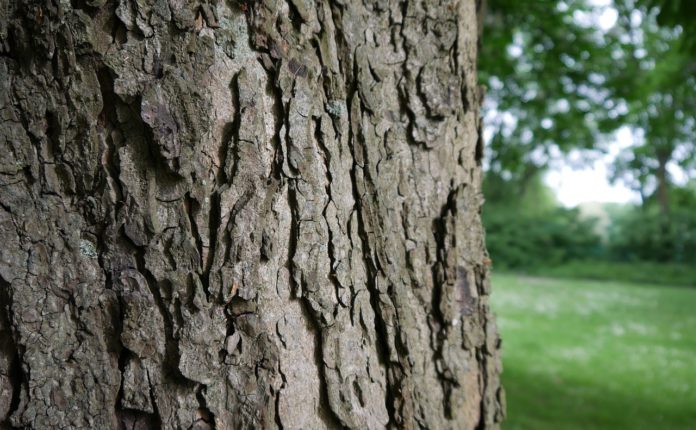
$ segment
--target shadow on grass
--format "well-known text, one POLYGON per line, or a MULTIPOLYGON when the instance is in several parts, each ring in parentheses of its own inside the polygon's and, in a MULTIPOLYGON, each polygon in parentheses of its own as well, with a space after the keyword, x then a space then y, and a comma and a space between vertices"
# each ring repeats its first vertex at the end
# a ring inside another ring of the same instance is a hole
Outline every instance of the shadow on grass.
POLYGON ((625 387, 612 388, 608 380, 606 385, 592 384, 569 375, 554 376, 549 373, 535 374, 518 368, 512 363, 506 363, 503 376, 503 383, 507 392, 508 406, 508 417, 504 426, 505 430, 536 429, 596 429, 628 429, 632 430, 649 429, 696 429, 696 405, 690 405, 676 398, 661 398, 654 394, 649 398, 636 393, 625 387))

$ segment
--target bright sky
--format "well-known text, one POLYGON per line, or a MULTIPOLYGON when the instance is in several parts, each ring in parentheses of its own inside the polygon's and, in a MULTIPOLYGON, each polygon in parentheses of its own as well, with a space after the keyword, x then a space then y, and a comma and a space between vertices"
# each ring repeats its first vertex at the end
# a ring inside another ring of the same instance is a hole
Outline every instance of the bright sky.
POLYGON ((609 166, 619 153, 632 145, 632 137, 630 131, 626 128, 621 128, 616 135, 616 140, 609 144, 607 153, 589 165, 574 168, 573 164, 580 165, 580 163, 572 163, 579 160, 580 152, 571 153, 568 161, 550 168, 545 178, 546 183, 554 190, 560 203, 567 207, 574 207, 581 203, 590 202, 639 203, 640 195, 619 182, 615 184, 609 183, 609 166))
POLYGON ((565 165, 557 170, 551 170, 546 177, 546 182, 555 192, 560 203, 567 207, 574 207, 581 203, 590 202, 637 203, 641 200, 639 194, 619 183, 611 185, 608 180, 607 164, 603 159, 594 163, 594 166, 575 171, 569 166, 565 165))
POLYGON ((618 18, 618 12, 615 8, 611 6, 611 0, 594 0, 590 2, 599 7, 601 11, 597 20, 599 25, 602 30, 607 31, 615 24, 618 18))

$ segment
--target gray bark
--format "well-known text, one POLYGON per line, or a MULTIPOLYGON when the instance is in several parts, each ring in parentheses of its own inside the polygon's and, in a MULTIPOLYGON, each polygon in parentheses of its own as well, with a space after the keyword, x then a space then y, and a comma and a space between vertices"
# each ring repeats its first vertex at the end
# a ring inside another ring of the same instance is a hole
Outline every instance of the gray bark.
POLYGON ((161 0, 1 0, 0 13, 0 424, 8 428, 356 428, 497 428, 503 414, 498 335, 488 304, 489 283, 481 222, 479 91, 476 80, 477 19, 474 0, 343 1, 311 0, 207 1, 161 0))

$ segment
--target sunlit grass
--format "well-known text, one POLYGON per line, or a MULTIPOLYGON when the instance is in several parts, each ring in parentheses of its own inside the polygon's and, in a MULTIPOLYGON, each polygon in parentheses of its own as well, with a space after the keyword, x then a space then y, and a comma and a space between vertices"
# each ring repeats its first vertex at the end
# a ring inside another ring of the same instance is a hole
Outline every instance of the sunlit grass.
POLYGON ((493 278, 494 292, 492 298, 503 338, 504 384, 507 392, 508 416, 504 429, 696 429, 696 288, 682 288, 625 284, 621 283, 544 279, 495 274, 493 278))

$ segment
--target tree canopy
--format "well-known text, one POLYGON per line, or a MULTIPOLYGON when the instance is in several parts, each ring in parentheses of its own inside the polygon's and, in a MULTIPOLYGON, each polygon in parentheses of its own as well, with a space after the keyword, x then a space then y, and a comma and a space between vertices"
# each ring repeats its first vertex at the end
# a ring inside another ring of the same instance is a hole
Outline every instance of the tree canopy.
MULTIPOLYGON (((567 250, 560 260, 571 258, 579 248, 596 255, 599 237, 587 243, 576 242, 574 237, 579 231, 591 236, 592 226, 581 223, 578 212, 554 211, 556 204, 541 180, 543 172, 553 163, 569 157, 591 160, 611 148, 619 130, 630 132, 631 145, 620 150, 610 169, 611 179, 638 191, 643 198, 640 209, 614 214, 612 230, 603 236, 612 243, 603 245, 603 254, 624 260, 645 259, 653 261, 693 262, 696 239, 692 234, 696 221, 696 188, 683 179, 696 176, 696 58, 696 11, 691 3, 683 0, 561 0, 538 2, 521 2, 513 0, 489 0, 480 58, 480 77, 488 92, 484 108, 487 143, 485 195, 489 204, 485 218, 493 257, 503 255, 508 264, 528 265, 534 242, 546 251, 552 243, 567 250), (533 225, 542 212, 545 224, 543 228, 533 225)), ((548 255, 538 255, 538 261, 548 261, 548 255)))
POLYGON ((673 164, 687 170, 694 169, 694 118, 692 113, 696 107, 696 64, 687 48, 687 32, 680 26, 673 27, 668 17, 685 2, 618 0, 602 5, 590 0, 575 0, 540 2, 519 2, 511 0, 490 0, 480 62, 481 78, 487 89, 485 112, 489 137, 488 152, 489 173, 510 180, 525 181, 555 158, 577 149, 605 150, 615 131, 621 127, 630 128, 636 144, 621 154, 614 168, 613 179, 623 181, 647 197, 671 183, 666 166, 673 164))

